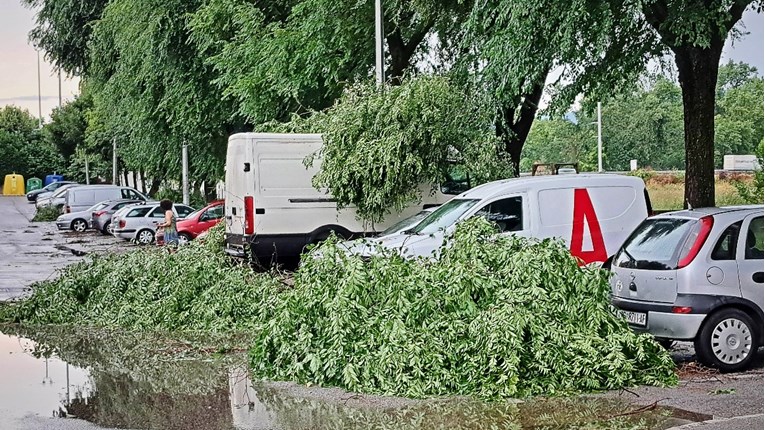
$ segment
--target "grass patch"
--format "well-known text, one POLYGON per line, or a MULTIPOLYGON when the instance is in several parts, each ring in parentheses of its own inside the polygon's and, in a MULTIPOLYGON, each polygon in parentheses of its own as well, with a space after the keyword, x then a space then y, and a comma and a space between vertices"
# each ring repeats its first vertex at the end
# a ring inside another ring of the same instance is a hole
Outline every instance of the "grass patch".
MULTIPOLYGON (((684 188, 684 181, 677 182, 660 179, 658 180, 651 178, 647 180, 646 185, 652 204, 654 210, 679 210, 683 208, 684 188)), ((723 206, 747 204, 746 200, 740 195, 734 184, 733 180, 723 179, 717 179, 715 182, 715 198, 717 206, 723 206)), ((751 181, 751 179, 738 179, 736 180, 751 181)))

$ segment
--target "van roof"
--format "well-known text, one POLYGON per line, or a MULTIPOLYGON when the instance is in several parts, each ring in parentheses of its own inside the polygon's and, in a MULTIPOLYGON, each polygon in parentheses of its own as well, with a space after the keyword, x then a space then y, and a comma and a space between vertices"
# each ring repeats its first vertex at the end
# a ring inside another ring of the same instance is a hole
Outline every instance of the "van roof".
POLYGON ((82 185, 76 188, 79 190, 99 189, 108 188, 128 188, 119 185, 105 184, 97 184, 93 185, 82 185))
POLYGON ((237 133, 230 136, 228 141, 240 139, 248 139, 252 138, 267 139, 292 140, 304 140, 308 138, 312 138, 321 137, 321 134, 313 133, 314 134, 308 133, 301 134, 293 133, 265 133, 246 132, 242 133, 237 133))
POLYGON ((457 198, 485 199, 505 194, 533 190, 556 188, 567 188, 591 186, 627 186, 645 188, 642 179, 630 176, 611 174, 579 174, 575 175, 552 175, 512 178, 490 182, 479 186, 460 194, 457 198))
POLYGON ((743 205, 739 206, 715 207, 707 207, 690 209, 668 212, 654 216, 658 218, 663 217, 679 217, 697 219, 707 216, 712 216, 727 213, 744 211, 751 213, 763 212, 763 207, 756 205, 743 205))

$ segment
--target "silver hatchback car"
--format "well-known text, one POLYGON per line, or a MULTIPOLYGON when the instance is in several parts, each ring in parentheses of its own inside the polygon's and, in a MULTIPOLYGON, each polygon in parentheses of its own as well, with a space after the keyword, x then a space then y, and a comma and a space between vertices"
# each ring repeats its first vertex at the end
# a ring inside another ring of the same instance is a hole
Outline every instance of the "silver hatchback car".
POLYGON ((611 266, 612 303, 620 310, 634 329, 650 333, 659 340, 685 340, 694 342, 697 358, 704 364, 725 371, 736 371, 749 367, 763 341, 763 208, 759 206, 706 208, 672 212, 648 218, 636 229, 614 256, 611 266))

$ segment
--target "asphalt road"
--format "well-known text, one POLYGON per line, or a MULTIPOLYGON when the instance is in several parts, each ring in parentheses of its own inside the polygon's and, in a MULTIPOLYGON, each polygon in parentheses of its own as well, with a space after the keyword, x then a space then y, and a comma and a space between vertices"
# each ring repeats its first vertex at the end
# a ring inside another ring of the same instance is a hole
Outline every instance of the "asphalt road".
POLYGON ((53 222, 32 222, 35 212, 35 205, 26 201, 25 197, 0 196, 0 301, 22 297, 30 291, 28 287, 33 283, 47 279, 55 275, 56 271, 68 265, 81 260, 88 252, 104 252, 110 249, 124 249, 132 245, 122 240, 89 231, 83 233, 59 232, 53 222))

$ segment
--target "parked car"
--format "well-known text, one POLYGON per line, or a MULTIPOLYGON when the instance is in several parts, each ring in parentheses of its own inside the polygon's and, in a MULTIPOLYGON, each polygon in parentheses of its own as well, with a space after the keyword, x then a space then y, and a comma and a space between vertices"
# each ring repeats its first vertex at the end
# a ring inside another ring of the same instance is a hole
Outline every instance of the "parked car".
POLYGON ((128 199, 132 200, 145 201, 149 200, 146 196, 131 187, 112 185, 89 185, 77 187, 66 194, 63 209, 63 213, 78 212, 84 210, 102 201, 118 199, 128 199))
POLYGON ((224 217, 224 201, 216 201, 203 208, 188 215, 182 220, 178 221, 177 225, 177 229, 179 237, 179 244, 184 244, 196 238, 202 233, 208 230, 217 224, 224 217))
POLYGON ((126 206, 143 203, 141 201, 126 199, 119 199, 117 200, 110 200, 100 203, 93 211, 91 215, 91 225, 90 227, 99 231, 103 234, 109 234, 113 215, 116 211, 126 206))
POLYGON ((36 202, 38 198, 42 197, 43 198, 48 197, 55 191, 59 188, 64 185, 70 184, 74 184, 77 182, 69 181, 56 181, 58 182, 53 182, 42 188, 28 192, 26 195, 28 202, 36 202))
MULTIPOLYGON (((157 224, 163 222, 165 211, 160 207, 159 202, 151 202, 142 204, 126 206, 114 213, 112 220, 112 232, 114 236, 129 240, 133 240, 140 244, 149 244, 154 242, 157 224)), ((194 212, 194 208, 181 204, 174 204, 173 208, 177 221, 194 212)))
POLYGON ((36 206, 38 209, 43 207, 52 206, 61 209, 65 202, 66 194, 70 188, 71 189, 80 186, 80 184, 72 183, 74 184, 67 184, 60 187, 49 196, 45 197, 38 196, 36 203, 36 206))
MULTIPOLYGON (((385 236, 373 244, 394 250, 406 257, 433 256, 460 222, 474 216, 481 216, 497 224, 500 234, 510 234, 541 239, 554 237, 563 239, 573 255, 584 264, 602 263, 617 251, 627 237, 648 215, 651 209, 644 183, 641 179, 627 176, 598 174, 562 176, 558 175, 516 178, 487 183, 463 193, 441 206, 404 234, 385 236)), ((363 246, 350 251, 365 256, 371 255, 377 248, 373 246, 363 246)))
POLYGON ((59 230, 72 230, 76 232, 83 232, 89 228, 91 224, 91 220, 92 212, 96 210, 101 204, 99 203, 85 210, 77 212, 63 214, 58 217, 56 221, 56 225, 59 230))
POLYGON ((701 363, 727 371, 736 371, 750 367, 759 346, 763 346, 763 206, 743 207, 705 208, 672 212, 648 218, 634 231, 615 255, 611 264, 613 303, 623 314, 633 329, 651 334, 661 341, 681 340, 694 342, 697 357, 701 363))

